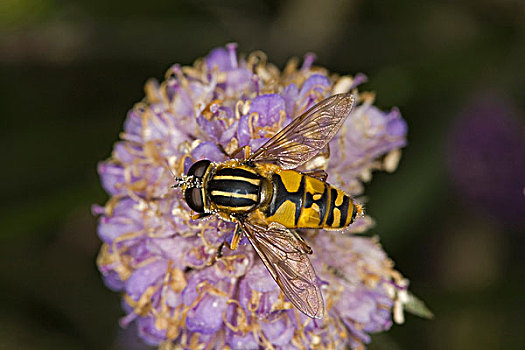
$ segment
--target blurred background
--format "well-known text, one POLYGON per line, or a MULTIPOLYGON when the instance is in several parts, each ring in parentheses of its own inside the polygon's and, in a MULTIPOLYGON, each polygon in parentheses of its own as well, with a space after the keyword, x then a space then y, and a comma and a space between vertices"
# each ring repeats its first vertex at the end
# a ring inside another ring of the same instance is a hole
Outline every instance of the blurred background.
POLYGON ((109 156, 128 110, 143 97, 143 85, 150 76, 161 80, 172 63, 190 64, 216 46, 238 41, 240 53, 263 49, 271 61, 282 67, 288 58, 312 51, 318 54, 317 63, 342 74, 366 73, 370 79, 363 89, 377 92, 377 104, 385 110, 398 105, 409 126, 408 144, 395 174, 376 173, 367 188, 367 211, 378 221, 374 230, 399 269, 411 282, 411 290, 428 304, 436 318, 431 321, 408 315, 404 325, 394 325, 390 332, 375 336, 369 349, 522 349, 525 345, 525 250, 525 69, 525 2, 518 0, 396 1, 230 0, 199 1, 3 0, 0 5, 1 149, 5 159, 0 176, 0 349, 146 349, 133 341, 133 331, 119 329, 120 296, 105 288, 94 263, 100 245, 89 206, 107 201, 96 174, 96 164, 109 156))

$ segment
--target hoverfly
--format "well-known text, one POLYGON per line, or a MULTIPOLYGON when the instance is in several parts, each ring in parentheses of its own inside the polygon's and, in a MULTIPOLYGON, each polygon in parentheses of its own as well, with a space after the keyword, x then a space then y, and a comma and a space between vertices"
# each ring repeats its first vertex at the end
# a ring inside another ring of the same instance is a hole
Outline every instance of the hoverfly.
POLYGON ((214 163, 206 159, 195 162, 174 187, 183 187, 186 204, 196 213, 195 219, 212 215, 237 224, 230 248, 234 250, 244 233, 266 267, 285 295, 297 309, 312 318, 322 318, 325 308, 322 294, 315 271, 308 257, 313 251, 304 240, 294 229, 309 228, 340 230, 351 224, 356 216, 362 213, 362 207, 354 203, 349 195, 325 182, 327 176, 324 171, 300 172, 294 169, 310 160, 325 148, 338 131, 355 104, 355 97, 348 93, 332 96, 322 101, 295 119, 252 154, 246 145, 244 160, 233 159, 220 163, 214 163))

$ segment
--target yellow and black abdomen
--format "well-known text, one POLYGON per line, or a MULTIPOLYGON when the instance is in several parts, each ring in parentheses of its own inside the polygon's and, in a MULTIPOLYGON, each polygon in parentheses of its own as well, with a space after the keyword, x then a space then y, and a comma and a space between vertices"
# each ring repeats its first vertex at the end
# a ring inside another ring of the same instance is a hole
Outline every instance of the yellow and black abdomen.
POLYGON ((207 183, 206 190, 211 203, 216 209, 228 212, 237 213, 241 213, 249 211, 255 208, 259 203, 260 198, 262 177, 252 168, 244 166, 237 166, 235 167, 226 167, 218 169, 207 183))
POLYGON ((264 213, 268 222, 277 222, 289 228, 310 228, 341 229, 352 223, 357 213, 357 208, 350 197, 342 191, 316 178, 291 170, 280 170, 271 175, 271 180, 273 187, 273 194, 270 202, 264 213))

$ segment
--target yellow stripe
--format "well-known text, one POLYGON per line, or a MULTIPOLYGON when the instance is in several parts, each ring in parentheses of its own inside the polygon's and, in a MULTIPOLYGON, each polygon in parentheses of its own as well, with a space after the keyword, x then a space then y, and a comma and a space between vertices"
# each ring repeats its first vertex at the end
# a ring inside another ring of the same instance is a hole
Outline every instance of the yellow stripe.
POLYGON ((354 208, 353 202, 351 199, 350 201, 347 215, 346 222, 344 224, 345 227, 349 225, 352 217, 353 211, 353 206, 354 208))
POLYGON ((301 181, 303 177, 303 175, 302 174, 292 170, 281 170, 278 174, 280 175, 282 183, 288 192, 297 192, 300 186, 301 181))
POLYGON ((302 208, 297 227, 302 228, 320 228, 319 206, 315 203, 309 208, 302 208))
POLYGON ((327 226, 326 221, 327 220, 331 210, 332 210, 331 205, 331 193, 332 193, 331 189, 332 187, 331 186, 327 184, 326 189, 328 197, 326 203, 327 203, 325 211, 325 215, 324 218, 321 218, 321 222, 320 226, 326 227, 327 226))
POLYGON ((229 210, 227 211, 236 212, 240 212, 247 211, 253 209, 253 206, 234 207, 220 205, 216 205, 218 209, 229 210))
POLYGON ((260 179, 252 179, 244 177, 239 176, 223 175, 217 175, 213 177, 213 180, 231 180, 247 182, 256 185, 260 185, 260 179))
POLYGON ((334 220, 332 225, 330 226, 335 227, 340 227, 341 212, 338 208, 334 208, 334 220))
POLYGON ((274 215, 268 218, 270 222, 274 221, 280 223, 288 228, 292 228, 296 227, 295 224, 295 214, 296 208, 294 203, 287 199, 276 211, 274 215))
POLYGON ((245 166, 238 166, 235 168, 238 168, 244 170, 253 174, 254 174, 258 175, 257 171, 251 167, 245 166))
POLYGON ((341 203, 342 205, 344 199, 344 195, 341 191, 337 189, 337 195, 335 203, 336 206, 341 206, 341 203))
MULTIPOLYGON (((325 190, 325 186, 323 182, 315 178, 314 178, 307 176, 305 178, 305 183, 306 187, 305 188, 307 192, 312 194, 318 194, 322 195, 323 194, 325 190)), ((318 200, 315 197, 315 195, 314 196, 314 200, 318 200)))
POLYGON ((222 196, 235 198, 239 198, 250 199, 254 201, 257 201, 257 195, 255 194, 243 194, 228 192, 220 191, 216 190, 211 192, 211 195, 216 196, 222 196))

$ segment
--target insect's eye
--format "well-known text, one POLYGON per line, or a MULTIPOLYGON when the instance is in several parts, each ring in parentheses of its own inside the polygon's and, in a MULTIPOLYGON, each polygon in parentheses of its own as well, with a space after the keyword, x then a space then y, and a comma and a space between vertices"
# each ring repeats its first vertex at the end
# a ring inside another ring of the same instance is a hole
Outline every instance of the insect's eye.
POLYGON ((202 178, 211 162, 208 160, 200 160, 193 164, 188 171, 187 175, 190 176, 192 175, 198 178, 202 178))
POLYGON ((190 208, 196 212, 201 213, 205 212, 204 211, 204 207, 202 193, 202 189, 200 188, 189 188, 185 190, 185 200, 190 208))

